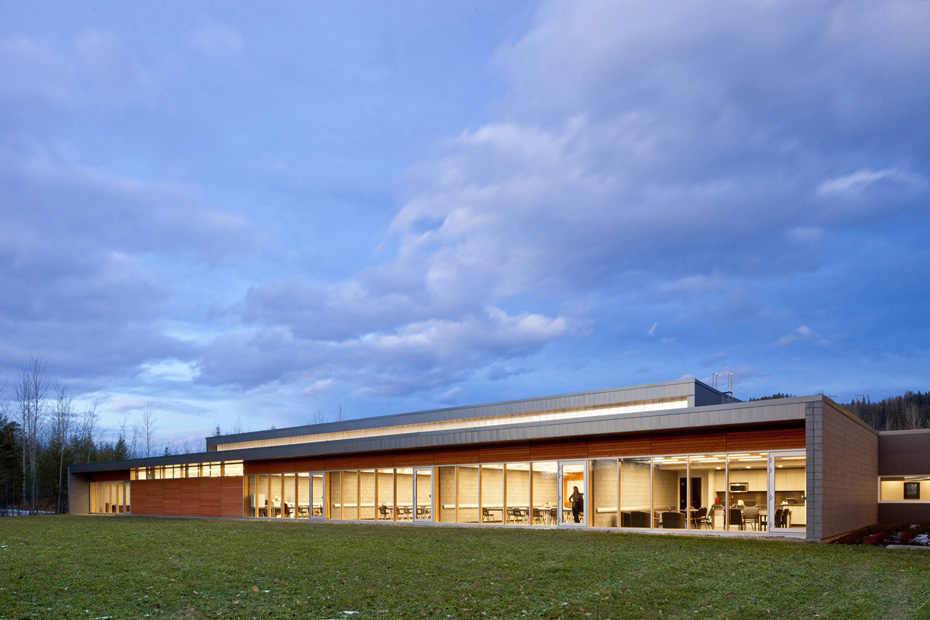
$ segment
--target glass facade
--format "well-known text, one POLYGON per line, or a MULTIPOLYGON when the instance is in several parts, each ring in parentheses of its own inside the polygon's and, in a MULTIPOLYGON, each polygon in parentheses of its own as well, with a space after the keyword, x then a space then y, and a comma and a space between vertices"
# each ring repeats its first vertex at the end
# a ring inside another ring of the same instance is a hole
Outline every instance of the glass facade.
POLYGON ((90 482, 90 512, 94 514, 122 514, 131 513, 130 481, 108 481, 106 482, 90 482))
MULTIPOLYGON (((711 453, 574 460, 473 464, 245 476, 245 516, 271 518, 316 518, 353 521, 412 521, 531 526, 567 525, 612 528, 745 532, 802 531, 806 526, 806 457, 802 451, 711 453)), ((882 481, 883 498, 903 496, 905 487, 903 480, 882 481)), ((930 491, 919 488, 909 490, 930 499, 930 491)))
POLYGON ((130 480, 148 480, 171 479, 213 477, 223 477, 242 476, 244 471, 243 461, 222 461, 192 464, 158 466, 142 468, 134 468, 130 470, 130 480))

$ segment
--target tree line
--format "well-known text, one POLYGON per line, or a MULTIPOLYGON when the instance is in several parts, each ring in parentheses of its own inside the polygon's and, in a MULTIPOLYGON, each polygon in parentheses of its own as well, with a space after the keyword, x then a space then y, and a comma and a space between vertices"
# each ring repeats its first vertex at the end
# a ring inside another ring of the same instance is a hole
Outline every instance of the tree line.
POLYGON ((0 515, 15 509, 30 514, 37 512, 68 512, 68 489, 67 470, 70 465, 123 460, 183 451, 188 446, 156 446, 156 416, 152 404, 143 408, 140 421, 128 430, 126 421, 121 425, 116 439, 109 439, 99 424, 98 401, 82 409, 78 408, 69 389, 61 384, 49 381, 45 373, 45 366, 40 357, 34 357, 14 383, 0 386, 0 515))
MULTIPOLYGON (((158 421, 154 406, 150 403, 142 408, 137 421, 130 427, 125 419, 113 440, 112 433, 99 425, 98 400, 83 408, 77 406, 69 389, 60 383, 49 381, 41 355, 33 358, 15 381, 0 385, 0 516, 14 510, 27 513, 68 511, 68 489, 67 470, 70 465, 105 462, 203 451, 202 445, 192 446, 187 442, 161 443, 158 437, 158 421)), ((337 411, 331 416, 318 409, 308 421, 312 424, 345 420, 345 412, 340 404, 337 411)), ((241 419, 237 419, 225 434, 217 423, 213 435, 245 433, 241 419)))
POLYGON ((930 393, 912 392, 908 391, 904 395, 884 399, 874 403, 866 396, 861 396, 843 406, 875 429, 881 431, 905 430, 925 428, 930 427, 930 393))

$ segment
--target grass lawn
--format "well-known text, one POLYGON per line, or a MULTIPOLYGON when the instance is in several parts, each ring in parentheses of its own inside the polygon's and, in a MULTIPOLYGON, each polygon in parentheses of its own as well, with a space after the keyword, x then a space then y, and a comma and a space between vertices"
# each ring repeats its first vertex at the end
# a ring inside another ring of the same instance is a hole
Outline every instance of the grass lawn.
POLYGON ((0 618, 334 618, 737 618, 930 618, 930 552, 792 542, 546 530, 355 525, 177 519, 52 516, 0 518, 0 618))

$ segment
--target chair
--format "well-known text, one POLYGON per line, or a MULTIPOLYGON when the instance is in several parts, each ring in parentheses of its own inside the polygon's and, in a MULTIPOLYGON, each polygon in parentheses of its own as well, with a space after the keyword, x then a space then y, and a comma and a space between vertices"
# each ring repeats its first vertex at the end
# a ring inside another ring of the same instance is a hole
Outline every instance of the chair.
POLYGON ((493 514, 489 508, 482 508, 482 516, 484 522, 492 522, 500 520, 493 514))
POLYGON ((741 530, 745 530, 745 525, 743 519, 743 513, 741 509, 735 508, 729 508, 729 527, 737 526, 741 530))
POLYGON ((652 524, 651 514, 649 512, 641 511, 632 511, 630 514, 630 527, 649 528, 652 524))
POLYGON ((268 517, 268 503, 265 494, 258 494, 258 516, 263 517, 268 517))
POLYGON ((291 509, 289 504, 285 501, 283 504, 283 514, 284 518, 289 518, 291 513, 291 509))
POLYGON ((742 517, 744 524, 751 524, 754 530, 758 529, 760 523, 759 516, 759 506, 747 506, 743 511, 742 517))
POLYGON ((748 499, 744 501, 744 506, 749 507, 753 507, 757 505, 757 504, 756 500, 750 500, 748 499))
POLYGON ((699 509, 691 512, 691 526, 695 529, 701 529, 705 524, 709 526, 710 522, 707 516, 708 509, 705 507, 700 507, 699 509))
POLYGON ((662 528, 669 529, 687 529, 687 523, 686 514, 679 512, 671 512, 667 511, 662 513, 661 518, 662 528))
POLYGON ((526 523, 527 519, 527 509, 523 508, 513 508, 511 513, 512 519, 514 523, 526 523))
POLYGON ((773 524, 775 528, 780 528, 784 527, 784 514, 785 510, 780 508, 775 511, 774 520, 773 524))
POLYGON ((388 513, 388 509, 386 505, 382 504, 379 508, 380 521, 381 520, 389 520, 388 513))

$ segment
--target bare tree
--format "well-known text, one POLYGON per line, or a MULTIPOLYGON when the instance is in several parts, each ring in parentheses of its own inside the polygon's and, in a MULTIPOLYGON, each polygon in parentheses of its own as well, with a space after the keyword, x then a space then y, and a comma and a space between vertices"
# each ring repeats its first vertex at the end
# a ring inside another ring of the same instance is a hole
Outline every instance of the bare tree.
POLYGON ((45 375, 45 367, 40 357, 32 357, 29 367, 22 372, 20 382, 17 386, 17 401, 20 407, 21 423, 23 482, 23 499, 30 498, 29 507, 30 513, 36 512, 37 480, 40 435, 46 411, 46 400, 48 385, 45 375))
POLYGON ((318 408, 311 418, 311 424, 321 424, 326 422, 326 416, 323 411, 322 408, 318 408))
POLYGON ((336 411, 335 416, 335 420, 337 421, 341 421, 345 420, 345 413, 342 404, 340 403, 336 411))
MULTIPOLYGON (((90 407, 84 411, 82 415, 80 435, 81 441, 81 446, 84 451, 84 462, 89 464, 92 459, 95 447, 94 443, 96 431, 96 425, 99 415, 97 411, 99 404, 99 399, 95 398, 90 407)), ((79 454, 75 456, 79 459, 79 454)))
POLYGON ((152 453, 155 449, 155 435, 157 428, 157 417, 154 411, 154 406, 150 403, 143 408, 142 415, 141 426, 142 440, 144 445, 146 457, 151 457, 152 453))
POLYGON ((923 427, 923 423, 919 408, 916 403, 907 403, 903 411, 904 425, 905 429, 918 429, 923 427))
POLYGON ((59 471, 56 512, 63 513, 62 498, 64 484, 65 456, 70 441, 71 431, 74 415, 74 409, 72 397, 68 389, 60 384, 55 384, 55 405, 52 420, 52 445, 57 448, 59 455, 59 471))
POLYGON ((244 432, 244 429, 241 417, 237 416, 236 420, 233 426, 230 434, 239 434, 244 432))

